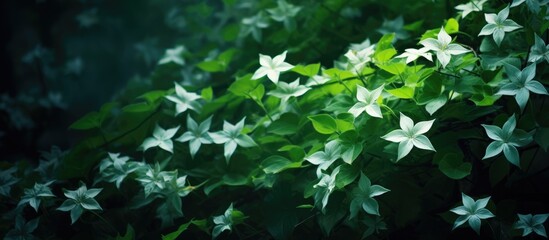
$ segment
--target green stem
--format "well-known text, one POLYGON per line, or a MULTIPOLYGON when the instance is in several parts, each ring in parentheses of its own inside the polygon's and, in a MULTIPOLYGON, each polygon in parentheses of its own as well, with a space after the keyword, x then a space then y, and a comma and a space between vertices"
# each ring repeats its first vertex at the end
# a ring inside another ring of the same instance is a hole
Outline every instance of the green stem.
POLYGON ((453 75, 454 74, 445 73, 439 70, 435 70, 435 72, 439 73, 439 74, 452 77, 456 78, 461 79, 461 76, 453 75))
POLYGON ((398 117, 391 108, 384 104, 383 104, 380 106, 386 109, 396 118, 398 118, 398 117))
POLYGON ((318 214, 318 212, 316 212, 316 213, 304 219, 295 225, 294 224, 294 228, 296 228, 300 225, 304 223, 310 219, 312 219, 312 218, 317 216, 318 214))
POLYGON ((156 114, 159 112, 160 112, 161 108, 159 107, 158 106, 154 112, 153 112, 142 121, 133 128, 112 139, 98 147, 100 148, 104 148, 112 143, 117 141, 121 139, 132 132, 138 129, 149 120, 156 114))
POLYGON ((274 121, 272 117, 268 111, 265 107, 263 103, 260 100, 253 97, 248 93, 245 93, 246 96, 251 99, 264 111, 271 122, 273 122, 274 121))
POLYGON ((348 92, 352 95, 353 93, 351 89, 338 77, 338 82, 343 85, 348 92))
POLYGON ((258 103, 258 104, 266 114, 270 121, 272 122, 274 121, 272 117, 268 111, 265 107, 261 102, 257 102, 257 100, 256 103, 258 103))

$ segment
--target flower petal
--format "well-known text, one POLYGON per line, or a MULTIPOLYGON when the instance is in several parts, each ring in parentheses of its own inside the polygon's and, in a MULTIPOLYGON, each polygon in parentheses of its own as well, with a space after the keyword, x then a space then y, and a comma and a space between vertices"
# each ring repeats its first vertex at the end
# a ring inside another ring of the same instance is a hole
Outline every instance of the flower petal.
POLYGON ((423 134, 430 130, 435 119, 427 121, 425 121, 417 122, 419 123, 415 124, 411 131, 413 132, 413 135, 418 135, 423 134))
POLYGON ((399 122, 401 129, 408 133, 413 129, 414 125, 414 124, 413 120, 405 115, 401 112, 400 115, 400 122, 399 122))
POLYGON ((502 152, 503 148, 503 142, 499 141, 495 141, 491 143, 490 143, 487 148, 485 154, 485 156, 481 159, 485 159, 490 158, 497 155, 502 152))
POLYGON ((409 139, 409 138, 403 130, 397 129, 399 130, 394 130, 387 134, 381 137, 382 138, 388 141, 395 142, 401 142, 406 140, 409 139))
POLYGON ((452 38, 448 35, 443 27, 442 27, 438 35, 438 41, 443 45, 449 45, 452 40, 452 38))
POLYGON ((397 161, 398 161, 404 157, 409 154, 412 149, 414 145, 412 141, 413 140, 408 139, 399 143, 398 154, 397 161))
POLYGON ((508 161, 520 168, 520 157, 518 152, 516 148, 513 146, 509 144, 504 144, 503 147, 503 151, 505 156, 508 161))
POLYGON ((263 67, 261 67, 255 71, 251 79, 254 80, 258 79, 264 76, 268 73, 270 69, 267 68, 262 66, 263 67))
POLYGON ((352 114, 355 118, 357 117, 365 111, 367 106, 369 106, 365 103, 361 102, 357 102, 356 104, 351 107, 352 108, 347 111, 352 114))
POLYGON ((529 98, 529 93, 528 89, 524 88, 522 88, 516 93, 515 97, 516 101, 519 106, 522 112, 523 109, 524 110, 529 98))
POLYGON ((429 139, 424 135, 419 135, 412 139, 413 145, 421 149, 427 150, 436 151, 432 145, 429 139))
POLYGON ((373 117, 382 118, 382 115, 380 107, 376 104, 372 104, 367 106, 366 106, 365 110, 369 115, 373 117))
POLYGON ((275 56, 272 61, 272 63, 276 66, 284 62, 285 59, 287 54, 287 51, 285 51, 279 55, 275 56))

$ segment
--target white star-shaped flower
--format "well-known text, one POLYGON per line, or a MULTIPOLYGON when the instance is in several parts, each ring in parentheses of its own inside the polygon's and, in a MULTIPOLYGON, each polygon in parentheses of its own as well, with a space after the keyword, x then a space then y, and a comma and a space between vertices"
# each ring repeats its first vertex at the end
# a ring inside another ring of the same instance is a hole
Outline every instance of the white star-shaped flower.
POLYGON ((400 114, 400 125, 401 129, 394 130, 386 135, 382 136, 382 138, 388 141, 395 142, 399 142, 398 152, 398 156, 397 161, 408 155, 414 146, 418 148, 427 150, 436 151, 432 145, 429 139, 423 134, 427 132, 431 127, 434 121, 434 120, 418 122, 415 126, 412 119, 401 113, 400 114))
POLYGON ((371 46, 365 48, 359 51, 351 49, 350 48, 344 56, 347 57, 349 64, 353 66, 353 67, 357 72, 361 72, 367 63, 372 62, 372 57, 375 52, 375 45, 371 45, 371 46))
POLYGON ((176 83, 175 84, 175 95, 172 95, 166 96, 167 99, 175 103, 176 109, 176 115, 180 115, 179 114, 184 112, 188 109, 195 110, 193 111, 198 112, 200 105, 196 100, 201 98, 201 96, 195 93, 191 92, 187 92, 183 87, 176 83))
POLYGON ((249 136, 242 133, 244 127, 245 117, 235 125, 233 125, 226 121, 224 121, 223 130, 209 134, 215 144, 224 144, 224 153, 227 163, 236 149, 237 145, 244 147, 252 147, 257 145, 253 139, 249 136))
POLYGON ((306 86, 300 85, 299 84, 300 79, 298 77, 296 80, 290 83, 283 82, 279 82, 277 83, 277 87, 276 89, 269 92, 268 95, 271 95, 279 98, 283 101, 281 102, 285 102, 291 97, 298 97, 306 93, 310 88, 306 86))
POLYGON ((355 118, 359 116, 362 112, 366 112, 373 117, 382 118, 382 114, 379 105, 377 104, 377 100, 380 96, 385 86, 383 85, 374 90, 370 91, 363 87, 357 84, 357 93, 356 97, 358 101, 348 112, 353 114, 355 118))
POLYGON ((197 152, 200 148, 202 144, 211 144, 213 141, 210 136, 208 131, 211 125, 212 115, 203 122, 199 124, 193 119, 188 114, 187 119, 187 131, 182 135, 175 141, 184 142, 189 142, 189 147, 191 155, 193 159, 197 152))
POLYGON ((485 19, 487 23, 481 30, 478 36, 485 35, 493 35, 494 40, 499 47, 505 35, 505 32, 510 32, 523 27, 510 19, 507 19, 509 14, 509 6, 502 10, 497 14, 485 14, 485 19))
POLYGON ((467 3, 456 6, 455 9, 458 10, 462 11, 461 14, 462 14, 462 18, 464 18, 469 14, 472 12, 479 12, 483 10, 483 5, 488 1, 486 0, 480 0, 476 1, 471 1, 467 3))
POLYGON ((536 64, 534 63, 525 68, 521 71, 517 68, 513 66, 508 64, 504 65, 505 71, 508 76, 508 83, 504 84, 496 94, 499 95, 504 95, 515 96, 516 101, 522 111, 523 111, 528 101, 530 93, 531 92, 544 95, 549 95, 549 94, 545 88, 540 82, 533 79, 536 74, 536 64))
POLYGON ((409 48, 404 50, 406 51, 405 52, 395 57, 398 58, 406 58, 406 62, 407 64, 413 61, 414 61, 420 57, 422 57, 432 62, 432 54, 428 52, 430 50, 425 47, 418 49, 409 48))
POLYGON ((284 62, 286 57, 287 51, 284 51, 283 53, 272 58, 270 56, 259 54, 259 60, 261 67, 252 75, 252 80, 258 79, 266 75, 274 84, 278 83, 279 76, 281 72, 287 71, 293 68, 294 66, 288 63, 284 62))
POLYGON ((159 64, 166 64, 172 62, 179 65, 183 65, 186 63, 185 62, 181 55, 185 50, 186 49, 182 46, 178 46, 172 49, 167 49, 162 59, 159 60, 159 64))
POLYGON ((457 55, 465 53, 471 51, 466 49, 459 44, 451 43, 452 39, 446 32, 442 27, 437 37, 439 39, 429 38, 424 40, 420 42, 424 47, 435 52, 438 60, 442 65, 444 69, 451 59, 451 55, 457 55))
POLYGON ((144 141, 140 147, 143 151, 145 151, 150 148, 153 147, 157 147, 157 146, 171 153, 173 153, 173 142, 171 139, 177 132, 179 128, 179 126, 177 127, 165 130, 158 125, 157 124, 153 133, 153 136, 146 139, 144 141))

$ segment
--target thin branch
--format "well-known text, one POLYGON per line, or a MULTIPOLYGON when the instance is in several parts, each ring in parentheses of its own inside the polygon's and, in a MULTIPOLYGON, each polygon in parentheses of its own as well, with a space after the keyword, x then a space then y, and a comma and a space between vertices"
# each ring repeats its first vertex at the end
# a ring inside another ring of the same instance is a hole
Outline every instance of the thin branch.
POLYGON ((113 138, 107 142, 106 142, 98 147, 100 148, 104 148, 112 143, 117 141, 121 139, 129 134, 134 131, 138 129, 149 120, 156 114, 161 111, 161 107, 157 107, 155 111, 153 112, 142 121, 134 127, 118 136, 113 138))

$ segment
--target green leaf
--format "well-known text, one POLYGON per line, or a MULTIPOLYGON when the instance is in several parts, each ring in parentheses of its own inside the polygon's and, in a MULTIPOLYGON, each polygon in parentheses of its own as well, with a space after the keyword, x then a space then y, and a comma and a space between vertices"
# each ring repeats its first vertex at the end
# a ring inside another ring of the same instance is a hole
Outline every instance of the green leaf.
POLYGON ((354 129, 354 123, 353 125, 354 119, 354 118, 352 114, 348 113, 342 113, 338 115, 336 121, 337 128, 339 132, 346 132, 346 131, 354 129))
POLYGON ((197 67, 207 72, 219 72, 224 71, 225 67, 223 64, 218 61, 214 60, 209 60, 211 61, 204 61, 197 64, 197 67))
POLYGON ((288 152, 288 153, 290 157, 294 162, 298 161, 302 161, 305 155, 305 151, 304 150, 301 146, 297 145, 286 145, 277 150, 283 152, 288 152))
POLYGON ((397 54, 397 53, 396 49, 392 48, 388 48, 374 54, 374 59, 375 59, 377 63, 384 63, 390 60, 391 60, 392 57, 397 54))
POLYGON ((256 88, 249 92, 249 96, 254 100, 260 102, 263 97, 265 92, 265 88, 263 84, 260 83, 256 88))
POLYGON ((234 94, 238 96, 245 97, 247 97, 249 93, 255 89, 260 83, 260 81, 257 81, 251 80, 251 74, 248 74, 244 76, 240 78, 239 78, 229 86, 228 90, 234 94))
POLYGON ((299 117, 296 115, 292 113, 285 113, 278 119, 273 122, 267 129, 268 132, 280 135, 288 135, 293 134, 297 132, 299 128, 299 117))
POLYGON ((410 87, 406 86, 404 86, 400 88, 386 90, 386 91, 395 96, 401 99, 411 99, 415 96, 414 95, 415 88, 410 87))
POLYGON ((440 96, 432 100, 428 103, 426 104, 425 108, 427 112, 431 115, 432 115, 438 110, 446 104, 448 100, 445 94, 440 96))
POLYGON ((457 180, 461 179, 469 175, 473 166, 469 163, 464 163, 460 155, 456 153, 448 153, 439 161, 439 169, 447 176, 452 179, 457 180))
POLYGON ((384 50, 393 48, 392 43, 395 36, 394 32, 389 34, 386 34, 382 36, 376 45, 376 53, 380 52, 384 50))
POLYGON ((360 141, 356 143, 343 143, 341 144, 341 148, 342 154, 341 152, 341 157, 343 161, 349 164, 352 164, 355 159, 362 153, 363 149, 363 145, 360 141))
POLYGON ((82 130, 86 130, 100 127, 100 114, 94 111, 87 114, 69 126, 70 129, 82 130))
POLYGON ((309 116, 308 117, 311 121, 316 131, 322 134, 331 134, 337 131, 338 130, 336 121, 334 118, 327 114, 321 114, 317 115, 309 116))
POLYGON ((99 128, 106 117, 110 115, 111 111, 117 104, 116 102, 110 102, 105 104, 100 108, 99 113, 94 111, 87 114, 69 126, 69 129, 86 130, 95 128, 99 128))
POLYGON ((339 139, 345 143, 353 143, 357 141, 358 137, 358 132, 355 130, 348 130, 350 131, 346 131, 341 134, 340 133, 339 139))
POLYGON ((201 95, 203 99, 207 101, 211 101, 213 98, 213 90, 211 86, 208 87, 203 89, 202 90, 201 95))
POLYGON ((217 59, 221 62, 224 63, 225 67, 228 65, 228 64, 232 59, 234 55, 237 51, 234 47, 223 52, 219 55, 217 59))
POLYGON ((304 76, 311 77, 317 75, 320 69, 320 63, 316 63, 318 64, 310 64, 305 66, 301 65, 297 65, 291 70, 293 71, 300 74, 304 76))
POLYGON ((510 64, 514 66, 520 66, 520 59, 516 58, 511 55, 503 56, 494 55, 490 54, 480 54, 480 62, 483 69, 492 71, 497 69, 497 68, 505 65, 506 64, 510 64))
POLYGON ((135 113, 150 112, 154 110, 155 110, 158 105, 156 104, 150 104, 146 102, 140 102, 142 103, 137 103, 128 105, 122 108, 122 109, 124 112, 135 113))
POLYGON ((434 38, 436 39, 438 34, 440 30, 441 29, 437 28, 435 29, 427 30, 421 37, 420 41, 422 41, 429 38, 434 38))
POLYGON ((458 33, 459 31, 459 24, 457 20, 453 18, 450 18, 446 23, 446 25, 444 27, 445 31, 449 34, 458 33))
POLYGON ((304 205, 300 205, 295 208, 299 209, 313 209, 314 207, 313 205, 309 204, 302 204, 304 205))
POLYGON ((346 164, 342 164, 340 167, 340 171, 336 178, 336 187, 340 189, 341 189, 353 182, 359 176, 360 170, 358 167, 346 164))
POLYGON ((290 168, 297 168, 301 167, 301 162, 293 162, 281 156, 275 155, 273 155, 263 160, 261 164, 265 173, 273 173, 275 174, 290 168))
POLYGON ((381 65, 381 64, 377 66, 384 70, 394 75, 401 75, 405 70, 407 66, 404 62, 395 62, 391 61, 390 63, 385 64, 381 65))
POLYGON ((152 104, 153 104, 164 98, 167 94, 167 91, 161 90, 157 90, 155 91, 151 91, 141 95, 137 98, 144 99, 145 99, 147 103, 152 104))
POLYGON ((226 51, 219 55, 217 59, 213 60, 204 61, 197 64, 197 67, 207 72, 221 72, 226 70, 229 63, 236 51, 235 49, 230 49, 226 51))

